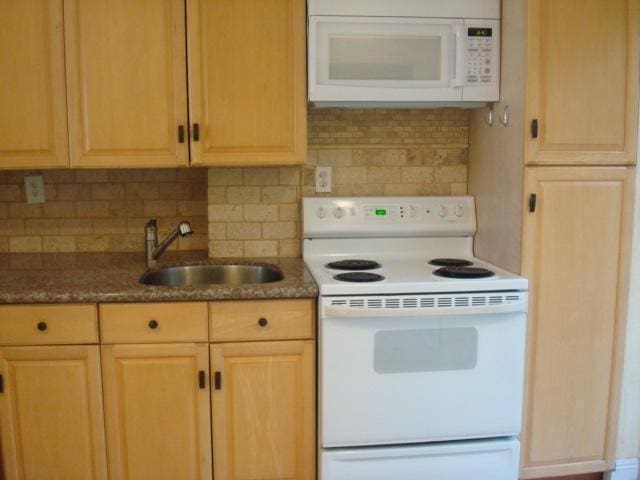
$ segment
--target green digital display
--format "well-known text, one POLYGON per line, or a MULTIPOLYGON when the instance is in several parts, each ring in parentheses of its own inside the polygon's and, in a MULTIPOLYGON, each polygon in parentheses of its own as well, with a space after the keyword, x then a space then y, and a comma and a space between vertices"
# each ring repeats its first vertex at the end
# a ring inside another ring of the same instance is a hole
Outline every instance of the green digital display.
POLYGON ((492 28, 469 28, 468 31, 468 36, 471 37, 492 37, 492 28))
POLYGON ((376 209, 375 212, 376 216, 386 216, 387 214, 387 210, 385 209, 376 209))

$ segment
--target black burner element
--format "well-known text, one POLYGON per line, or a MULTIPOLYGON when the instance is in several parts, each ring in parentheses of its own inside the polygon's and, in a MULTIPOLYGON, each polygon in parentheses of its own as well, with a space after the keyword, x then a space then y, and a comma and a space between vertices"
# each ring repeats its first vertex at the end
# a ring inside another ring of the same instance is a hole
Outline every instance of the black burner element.
POLYGON ((473 265, 473 263, 467 260, 454 258, 437 258, 429 261, 428 263, 435 266, 450 267, 465 267, 473 265))
POLYGON ((384 276, 378 274, 367 272, 349 272, 335 275, 333 278, 337 280, 349 282, 374 282, 384 280, 384 276))
POLYGON ((470 279, 491 277, 495 275, 493 272, 484 268, 472 267, 459 267, 454 266, 450 267, 446 267, 440 268, 433 272, 434 274, 442 277, 464 279, 470 279))
POLYGON ((326 265, 327 268, 342 270, 349 270, 353 271, 362 270, 367 270, 379 268, 382 266, 375 261, 359 259, 348 259, 346 260, 332 262, 326 265))

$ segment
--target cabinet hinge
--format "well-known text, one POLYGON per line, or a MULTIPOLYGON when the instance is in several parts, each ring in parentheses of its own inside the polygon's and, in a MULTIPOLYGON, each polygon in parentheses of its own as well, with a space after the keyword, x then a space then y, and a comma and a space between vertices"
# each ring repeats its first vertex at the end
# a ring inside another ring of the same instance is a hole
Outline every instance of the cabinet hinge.
POLYGON ((206 385, 206 374, 204 370, 200 370, 198 375, 199 383, 199 388, 201 389, 205 389, 206 385))
POLYGON ((531 194, 529 200, 529 211, 530 213, 534 213, 536 211, 537 199, 537 195, 535 194, 531 194))
POLYGON ((185 132, 184 125, 178 125, 178 139, 179 143, 184 143, 185 139, 185 132))
POLYGON ((222 387, 221 373, 220 371, 216 371, 214 375, 214 385, 216 390, 220 390, 222 387))
POLYGON ((537 139, 539 131, 538 133, 539 128, 538 119, 533 119, 531 123, 531 135, 533 139, 537 139))

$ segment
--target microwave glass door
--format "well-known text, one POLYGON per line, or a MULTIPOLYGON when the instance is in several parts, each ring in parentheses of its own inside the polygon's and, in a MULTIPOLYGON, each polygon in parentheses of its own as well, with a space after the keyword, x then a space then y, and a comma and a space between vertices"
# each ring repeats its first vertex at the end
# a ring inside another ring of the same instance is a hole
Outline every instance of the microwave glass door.
POLYGON ((310 17, 310 69, 311 91, 330 93, 334 88, 351 89, 368 89, 369 95, 376 95, 375 90, 404 89, 411 91, 430 89, 452 90, 456 85, 456 55, 461 51, 463 39, 460 35, 462 20, 450 19, 418 19, 351 17, 310 17))

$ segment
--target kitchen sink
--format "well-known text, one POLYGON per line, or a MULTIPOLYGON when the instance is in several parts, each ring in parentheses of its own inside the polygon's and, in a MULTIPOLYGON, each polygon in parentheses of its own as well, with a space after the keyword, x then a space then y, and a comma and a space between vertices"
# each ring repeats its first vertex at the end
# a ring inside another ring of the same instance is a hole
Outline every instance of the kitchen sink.
POLYGON ((284 278, 283 274, 276 266, 270 265, 217 264, 219 265, 206 265, 176 266, 149 270, 140 278, 140 283, 148 285, 167 286, 226 285, 234 286, 248 284, 260 284, 276 282, 284 278))

